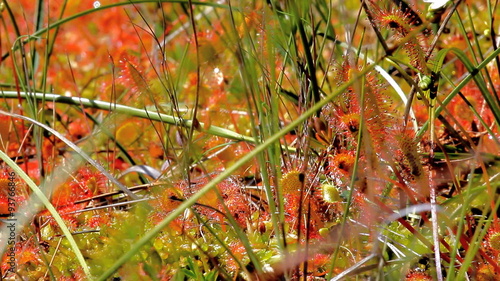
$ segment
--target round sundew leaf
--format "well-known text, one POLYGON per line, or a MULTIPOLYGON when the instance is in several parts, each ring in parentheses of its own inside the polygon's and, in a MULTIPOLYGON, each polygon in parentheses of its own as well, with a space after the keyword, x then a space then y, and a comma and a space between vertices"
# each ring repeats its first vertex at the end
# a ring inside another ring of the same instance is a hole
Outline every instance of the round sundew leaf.
POLYGON ((300 191, 303 185, 303 180, 302 182, 300 178, 301 176, 301 172, 296 170, 293 170, 283 175, 283 176, 280 181, 280 183, 283 189, 283 192, 286 194, 292 193, 300 191))
POLYGON ((126 146, 130 145, 138 138, 140 133, 139 128, 135 123, 131 122, 127 122, 127 123, 121 126, 118 130, 116 134, 116 140, 122 144, 126 146))

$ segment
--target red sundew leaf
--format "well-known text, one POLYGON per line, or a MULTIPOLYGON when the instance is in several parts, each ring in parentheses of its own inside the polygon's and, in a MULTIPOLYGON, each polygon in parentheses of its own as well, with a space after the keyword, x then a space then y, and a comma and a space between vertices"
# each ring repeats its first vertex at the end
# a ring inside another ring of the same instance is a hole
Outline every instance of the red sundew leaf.
POLYGON ((302 190, 305 183, 304 180, 304 174, 297 170, 293 170, 284 174, 280 180, 280 184, 284 193, 287 194, 296 194, 294 195, 300 194, 301 190, 302 190))
MULTIPOLYGON (((381 28, 393 30, 395 39, 398 40, 404 39, 416 29, 414 25, 412 24, 414 19, 410 13, 404 12, 399 8, 394 7, 390 10, 379 7, 373 0, 371 4, 373 11, 374 20, 380 24, 381 28)), ((410 59, 410 63, 424 74, 429 73, 426 64, 424 45, 426 45, 426 38, 421 34, 411 37, 402 47, 406 52, 410 59)))
POLYGON ((83 119, 76 119, 68 125, 68 131, 71 140, 78 140, 88 135, 89 135, 90 131, 89 124, 83 119))
MULTIPOLYGON (((228 209, 230 213, 236 220, 242 228, 246 228, 247 221, 251 220, 252 209, 251 206, 251 199, 243 192, 243 188, 241 183, 231 178, 229 178, 222 182, 218 185, 224 198, 224 202, 228 209)), ((223 207, 222 205, 219 207, 223 207)))
MULTIPOLYGON (((233 241, 228 245, 231 252, 236 259, 241 262, 248 262, 248 259, 246 250, 243 244, 239 241, 233 241)), ((229 255, 226 261, 226 266, 231 270, 235 272, 239 270, 239 263, 230 256, 229 255)))
POLYGON ((91 228, 96 228, 100 227, 104 225, 110 225, 112 221, 111 222, 111 217, 107 214, 103 212, 102 213, 96 214, 92 214, 90 218, 87 220, 86 221, 86 225, 91 228))
MULTIPOLYGON (((32 161, 28 161, 27 166, 27 171, 25 171, 29 177, 36 182, 37 184, 40 179, 40 171, 38 163, 38 161, 34 160, 32 161)), ((20 167, 24 169, 26 167, 24 164, 20 167)))
POLYGON ((341 179, 346 180, 350 180, 351 173, 354 166, 355 158, 354 153, 350 152, 345 152, 343 153, 338 153, 334 155, 330 155, 328 163, 328 170, 330 174, 341 179))
MULTIPOLYGON (((39 248, 35 246, 31 240, 25 241, 16 243, 15 248, 16 267, 23 266, 27 264, 33 264, 34 266, 41 265, 43 262, 40 256, 39 252, 39 248)), ((11 265, 6 262, 11 258, 4 254, 1 267, 3 272, 7 272, 11 265)))
POLYGON ((428 280, 430 281, 434 280, 432 276, 431 277, 428 273, 415 271, 407 274, 405 278, 406 281, 424 281, 428 280))
POLYGON ((156 142, 150 142, 148 146, 148 149, 149 155, 153 158, 163 159, 165 152, 163 146, 162 146, 156 142))
POLYGON ((4 195, 0 194, 0 217, 3 216, 7 216, 11 214, 11 211, 12 205, 9 206, 9 202, 11 203, 14 201, 16 205, 15 207, 15 211, 19 210, 21 204, 22 205, 25 201, 26 203, 26 197, 22 195, 18 195, 11 197, 4 195))
MULTIPOLYGON (((94 172, 84 166, 83 168, 79 169, 74 179, 62 185, 55 190, 52 196, 51 200, 53 204, 57 207, 61 207, 70 206, 74 205, 74 202, 90 198, 101 190, 104 189, 105 181, 100 173, 94 172)), ((76 209, 80 209, 84 207, 84 204, 77 204, 76 209)))
POLYGON ((84 199, 90 197, 99 192, 104 192, 107 188, 107 178, 99 172, 95 172, 86 167, 82 167, 78 172, 78 178, 79 186, 81 190, 81 198, 80 199, 84 199))
MULTIPOLYGON (((233 216, 242 228, 246 228, 252 212, 251 207, 251 198, 244 193, 241 183, 235 179, 229 178, 218 184, 216 190, 212 190, 206 193, 205 196, 198 200, 198 204, 195 208, 198 212, 214 221, 223 222, 226 220, 226 216, 223 214, 226 206, 229 212, 229 215, 233 216), (224 202, 221 202, 217 193, 223 198, 224 202)), ((196 179, 193 179, 192 184, 188 185, 188 184, 181 182, 177 185, 179 189, 186 198, 195 193, 209 181, 214 175, 207 176, 202 176, 196 179)), ((167 207, 168 212, 171 208, 175 208, 181 202, 174 202, 177 201, 172 199, 180 195, 171 195, 163 196, 164 200, 158 202, 163 208, 167 207)))
POLYGON ((69 204, 72 204, 75 200, 73 193, 74 191, 69 188, 65 185, 62 186, 57 188, 52 196, 51 200, 55 207, 60 207, 65 206, 69 204))
MULTIPOLYGON (((79 224, 73 212, 78 211, 83 209, 85 205, 83 204, 75 204, 70 203, 61 206, 54 204, 57 210, 61 217, 65 222, 68 227, 73 230, 77 229, 79 224)), ((55 228, 59 227, 58 223, 54 220, 52 216, 48 210, 42 210, 37 216, 40 218, 44 218, 44 221, 48 223, 55 228)))
POLYGON ((417 180, 417 181, 423 177, 427 177, 424 174, 421 158, 419 153, 417 141, 415 140, 414 133, 409 130, 404 129, 395 136, 395 138, 399 149, 398 154, 401 153, 401 157, 398 162, 401 166, 403 170, 403 175, 407 175, 409 180, 413 179, 417 180))
MULTIPOLYGON (((66 225, 67 225, 69 229, 74 230, 78 228, 79 224, 79 223, 75 216, 75 215, 70 214, 72 215, 64 215, 60 216, 64 219, 66 225)), ((55 223, 54 226, 56 225, 55 220, 52 222, 55 223)), ((68 212, 69 214, 69 209, 68 212)))
POLYGON ((314 276, 322 276, 326 274, 326 273, 322 268, 322 267, 327 266, 329 261, 330 261, 330 255, 318 253, 308 261, 308 268, 309 272, 313 272, 314 276), (318 272, 318 268, 319 269, 323 270, 320 272, 318 272))
POLYGON ((155 199, 150 203, 156 208, 163 213, 167 213, 177 208, 182 202, 183 195, 181 191, 174 187, 168 187, 155 195, 155 199))
POLYGON ((10 126, 12 123, 12 119, 8 116, 4 115, 0 115, 0 139, 3 146, 10 138, 9 139, 10 134, 10 126))
POLYGON ((339 117, 344 128, 350 132, 350 133, 355 134, 360 130, 359 126, 360 122, 360 114, 355 112, 356 113, 343 114, 339 114, 339 117))
POLYGON ((149 82, 142 70, 140 63, 138 58, 125 54, 124 53, 119 61, 120 70, 118 79, 116 81, 130 91, 129 100, 136 102, 144 102, 137 99, 138 95, 142 93, 150 93, 149 82))
POLYGON ((496 230, 489 230, 486 238, 487 244, 486 242, 487 248, 487 249, 497 255, 500 253, 500 230, 499 232, 497 228, 496 230))
POLYGON ((0 193, 0 216, 9 216, 11 212, 9 210, 8 199, 7 195, 6 197, 3 193, 0 193))
POLYGON ((497 273, 493 265, 486 263, 482 263, 477 269, 476 275, 474 280, 499 280, 500 278, 500 273, 497 273))
MULTIPOLYGON (((341 116, 347 114, 359 114, 361 111, 359 103, 357 96, 355 92, 356 88, 354 86, 350 86, 336 99, 337 107, 337 114, 341 116)), ((351 66, 347 58, 342 62, 342 64, 335 67, 335 81, 337 81, 337 85, 340 86, 348 82, 356 75, 357 69, 352 67, 351 66)))
POLYGON ((391 130, 396 124, 394 120, 391 116, 392 110, 391 108, 392 104, 392 100, 384 93, 379 80, 371 75, 367 75, 366 88, 368 89, 365 94, 365 108, 364 113, 366 121, 366 125, 376 151, 380 151, 385 159, 392 157, 387 151, 394 141, 393 138, 393 134, 391 130))

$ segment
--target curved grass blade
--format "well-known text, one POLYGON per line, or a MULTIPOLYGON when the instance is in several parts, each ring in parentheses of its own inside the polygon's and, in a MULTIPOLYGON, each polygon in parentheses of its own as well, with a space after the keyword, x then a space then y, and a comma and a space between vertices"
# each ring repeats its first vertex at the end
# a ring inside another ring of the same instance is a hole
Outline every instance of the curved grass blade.
POLYGON ((29 177, 10 157, 0 150, 0 158, 18 174, 21 178, 31 189, 44 205, 53 217, 61 229, 61 230, 66 237, 76 257, 87 277, 90 281, 91 274, 89 268, 70 231, 66 226, 63 220, 49 200, 41 190, 29 177))
MULTIPOLYGON (((471 79, 474 79, 487 103, 493 113, 496 123, 497 127, 500 126, 500 109, 491 96, 483 80, 479 78, 477 74, 490 62, 500 54, 500 49, 498 49, 493 52, 484 60, 476 67, 475 67, 461 50, 454 48, 444 49, 439 52, 437 57, 443 56, 447 52, 453 52, 464 65, 467 69, 469 73, 447 96, 442 102, 441 106, 436 108, 435 115, 438 116, 446 105, 448 105, 451 101, 467 84, 471 79)), ((420 137, 424 134, 427 129, 429 125, 429 119, 421 128, 415 137, 420 137)))
MULTIPOLYGON (((44 99, 48 102, 62 103, 93 108, 126 114, 132 117, 136 117, 163 122, 173 125, 181 126, 189 128, 193 126, 193 121, 165 114, 150 110, 135 108, 119 104, 102 101, 76 97, 70 97, 54 94, 48 94, 39 93, 29 94, 21 92, 20 94, 21 98, 25 98, 29 95, 29 96, 38 100, 44 99)), ((254 138, 239 134, 227 129, 215 126, 211 126, 204 131, 206 133, 234 140, 247 142, 251 143, 255 142, 254 138)), ((18 93, 14 91, 4 91, 0 96, 6 98, 18 98, 18 93)), ((205 127, 204 123, 199 122, 197 127, 201 128, 205 127)))
MULTIPOLYGON (((96 280, 106 280, 111 276, 125 263, 141 250, 140 249, 150 241, 178 216, 183 214, 184 210, 192 206, 208 192, 224 179, 230 176, 240 167, 247 162, 255 157, 296 127, 313 115, 320 109, 334 98, 344 91, 361 77, 373 69, 376 63, 368 66, 350 81, 337 89, 337 91, 325 97, 284 128, 277 133, 271 136, 265 141, 249 153, 245 155, 234 164, 221 173, 180 205, 174 210, 154 228, 148 232, 135 243, 131 246, 130 251, 126 253, 112 266, 101 276, 96 280)), ((257 271, 260 271, 260 264, 255 264, 257 271)))
POLYGON ((89 156, 80 148, 73 143, 58 132, 44 124, 41 123, 28 117, 12 113, 7 112, 0 110, 0 114, 1 114, 25 120, 30 122, 48 131, 57 137, 67 145, 75 151, 84 159, 98 170, 127 195, 136 200, 140 198, 132 192, 126 187, 117 180, 110 174, 98 163, 89 156))
MULTIPOLYGON (((49 26, 38 30, 28 37, 26 40, 22 41, 22 45, 38 38, 35 37, 41 36, 48 31, 55 28, 59 27, 63 24, 86 15, 111 8, 120 6, 133 5, 143 3, 175 3, 188 4, 188 0, 137 0, 135 1, 128 1, 110 4, 108 5, 103 5, 99 7, 81 12, 56 21, 49 26)), ((208 6, 220 8, 229 9, 227 5, 215 3, 208 2, 192 1, 192 5, 208 6)), ((5 60, 9 56, 11 52, 6 52, 2 57, 1 61, 5 60)), ((13 52, 19 49, 19 46, 15 46, 12 51, 13 52)), ((239 9, 234 9, 237 11, 239 9)))
POLYGON ((157 179, 161 176, 161 172, 158 170, 148 165, 135 165, 129 168, 128 168, 120 174, 119 178, 124 176, 127 174, 135 172, 146 175, 156 180, 157 179))

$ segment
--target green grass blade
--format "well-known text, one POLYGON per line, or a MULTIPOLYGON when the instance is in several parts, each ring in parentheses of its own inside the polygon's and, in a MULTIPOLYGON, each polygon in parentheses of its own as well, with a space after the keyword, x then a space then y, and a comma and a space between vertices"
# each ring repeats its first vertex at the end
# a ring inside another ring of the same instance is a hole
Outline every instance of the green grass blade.
POLYGON ((361 77, 373 69, 376 63, 368 66, 356 77, 347 83, 338 88, 335 92, 321 100, 280 131, 269 138, 250 152, 237 161, 234 165, 228 168, 216 177, 192 196, 181 204, 154 228, 136 242, 125 255, 124 255, 97 280, 105 280, 112 276, 121 266, 139 252, 141 248, 149 242, 179 215, 183 214, 184 210, 193 205, 209 191, 226 178, 230 176, 240 167, 247 162, 252 159, 265 150, 271 145, 303 122, 308 118, 314 114, 335 97, 344 91, 361 77))
MULTIPOLYGON (((500 54, 500 49, 498 49, 493 52, 483 61, 475 68, 472 64, 461 50, 454 48, 449 49, 442 49, 438 55, 439 58, 441 52, 448 52, 452 51, 461 61, 470 73, 447 95, 447 97, 442 101, 442 105, 437 108, 435 113, 437 117, 446 105, 448 105, 451 101, 467 84, 470 80, 474 79, 485 99, 488 105, 492 111, 496 122, 497 127, 500 126, 500 108, 493 99, 486 86, 484 82, 477 77, 477 74, 483 69, 495 58, 500 54)), ((428 120, 422 127, 416 136, 420 137, 424 134, 430 124, 428 120)))
MULTIPOLYGON (((193 121, 149 110, 136 108, 109 102, 76 97, 68 97, 60 95, 52 94, 35 93, 28 96, 40 100, 44 99, 49 102, 61 103, 87 107, 115 112, 125 114, 131 117, 135 117, 144 118, 150 120, 164 122, 170 124, 189 128, 193 126, 193 121)), ((254 138, 239 134, 227 129, 215 126, 210 126, 205 132, 213 135, 235 140, 254 143, 254 138)), ((13 91, 5 91, 0 94, 0 97, 9 98, 18 98, 18 93, 13 91)), ((25 98, 29 95, 27 93, 21 92, 20 94, 21 98, 25 98)), ((199 128, 204 128, 206 124, 199 122, 199 128)))
POLYGON ((117 180, 110 174, 98 163, 89 156, 80 148, 66 138, 61 134, 55 130, 39 122, 28 117, 16 114, 3 111, 0 110, 0 114, 1 114, 25 120, 30 122, 48 131, 57 137, 67 145, 75 151, 84 159, 98 170, 119 188, 126 194, 133 199, 137 200, 139 197, 133 193, 126 187, 117 180))
POLYGON ((40 200, 50 213, 61 229, 61 230, 67 239, 76 257, 87 277, 90 281, 91 277, 90 270, 86 262, 73 237, 70 231, 66 226, 63 220, 49 200, 36 184, 32 181, 29 177, 10 157, 0 150, 0 158, 17 173, 18 176, 30 187, 33 192, 40 200))

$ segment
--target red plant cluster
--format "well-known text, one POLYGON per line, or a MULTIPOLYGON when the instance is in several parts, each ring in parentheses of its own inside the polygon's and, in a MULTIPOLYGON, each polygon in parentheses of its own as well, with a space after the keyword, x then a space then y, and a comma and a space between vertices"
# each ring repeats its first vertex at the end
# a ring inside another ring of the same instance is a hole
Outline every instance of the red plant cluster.
POLYGON ((374 1, 371 1, 371 10, 376 21, 380 25, 381 29, 390 30, 394 31, 394 37, 396 42, 392 42, 397 46, 401 45, 407 54, 411 65, 417 69, 421 73, 426 75, 429 73, 425 56, 427 39, 424 36, 414 24, 414 20, 411 14, 403 12, 401 8, 397 7, 393 7, 389 9, 382 8, 381 6, 374 1))
POLYGON ((9 217, 11 214, 10 208, 14 208, 16 211, 21 206, 17 204, 24 202, 29 195, 26 185, 20 180, 15 176, 11 176, 14 174, 11 169, 6 167, 0 166, 0 215, 3 217, 9 217), (13 201, 16 205, 9 204, 9 202, 12 203, 13 201), (11 200, 8 199, 11 198, 11 200))
MULTIPOLYGON (((83 220, 78 214, 78 212, 86 207, 89 201, 85 200, 91 198, 95 195, 100 194, 107 191, 107 180, 103 175, 98 172, 94 172, 90 168, 82 167, 76 172, 74 177, 64 183, 53 191, 51 198, 51 202, 58 211, 62 218, 66 220, 71 229, 76 229, 79 227, 88 223, 85 217, 83 220)), ((48 222, 54 227, 58 227, 56 223, 53 219, 48 210, 44 210, 38 214, 38 218, 42 221, 38 222, 42 225, 48 222)), ((95 225, 95 222, 91 221, 90 223, 95 225)))
MULTIPOLYGON (((35 24, 27 18, 37 9, 29 0, 8 3, 16 22, 3 23, 0 53, 9 55, 0 63, 13 69, 6 77, 6 88, 21 90, 20 84, 38 92, 51 92, 125 104, 137 110, 152 109, 177 117, 194 120, 192 129, 181 123, 172 125, 145 119, 125 119, 96 110, 46 101, 30 107, 18 100, 2 104, 2 109, 29 116, 49 126, 86 151, 126 185, 149 197, 148 203, 122 205, 125 198, 115 192, 104 175, 89 166, 80 167, 50 193, 50 201, 76 235, 86 259, 94 263, 93 274, 99 274, 124 254, 139 236, 149 231, 221 173, 308 109, 305 97, 316 86, 324 99, 337 87, 358 80, 324 106, 309 122, 298 126, 278 144, 268 147, 202 196, 191 209, 187 209, 116 274, 138 279, 180 273, 195 279, 196 272, 227 271, 237 279, 240 271, 253 274, 251 254, 262 260, 264 270, 272 273, 284 253, 324 242, 330 247, 331 235, 344 217, 346 230, 354 220, 368 234, 346 247, 340 243, 337 263, 330 267, 331 251, 313 249, 300 260, 302 268, 296 264, 286 265, 285 271, 311 279, 340 271, 378 249, 374 247, 386 230, 399 233, 391 246, 409 248, 400 237, 413 238, 432 251, 432 243, 442 243, 444 261, 448 261, 451 247, 447 237, 437 237, 432 241, 425 228, 438 219, 426 213, 431 191, 454 185, 450 197, 460 193, 465 176, 455 170, 466 169, 448 159, 467 153, 473 155, 465 166, 484 177, 493 208, 496 196, 487 175, 491 161, 474 167, 484 153, 498 154, 493 136, 484 139, 487 129, 498 135, 495 117, 480 88, 469 82, 435 120, 436 136, 418 136, 404 121, 402 109, 374 71, 357 78, 367 64, 363 57, 346 52, 335 64, 333 75, 321 58, 342 44, 328 34, 319 32, 322 26, 307 25, 309 19, 291 20, 305 8, 282 2, 258 3, 233 10, 231 5, 203 2, 192 7, 170 3, 128 4, 127 8, 113 7, 97 12, 91 2, 40 1, 46 11, 43 26, 84 11, 91 12, 43 33, 20 48, 27 53, 26 65, 17 64, 22 51, 12 47, 18 36, 35 33, 35 24), (409 205, 422 205, 421 226, 403 217, 397 217, 399 229, 386 222, 409 205), (223 127, 235 135, 255 136, 255 143, 230 140, 207 133, 212 125, 223 127), (312 85, 314 73, 328 85, 312 85), (151 174, 133 171, 141 163, 151 174), (103 205, 113 206, 108 210, 84 210, 103 205), (442 162, 433 158, 434 153, 442 153, 442 162), (109 141, 101 142, 99 133, 105 134, 109 141), (317 37, 323 37, 325 45, 316 43, 317 37), (39 65, 49 65, 46 75, 39 65), (270 213, 272 203, 280 212, 270 213), (304 29, 315 36, 303 36, 304 29), (253 48, 241 46, 248 41, 253 48), (149 181, 155 184, 138 186, 149 181), (294 31, 283 37, 288 29, 294 31)), ((54 133, 34 130, 30 123, 0 115, 0 147, 40 186, 69 173, 64 170, 75 154, 54 133)), ((429 37, 416 25, 414 16, 400 6, 388 8, 375 1, 368 1, 367 12, 376 30, 387 36, 385 58, 391 56, 393 63, 406 66, 404 78, 429 77, 431 62, 426 57, 429 37), (405 53, 397 58, 399 46, 405 53)), ((64 244, 55 246, 62 233, 47 210, 42 210, 19 236, 16 253, 21 271, 31 273, 27 278, 42 279, 53 262, 44 261, 48 257, 67 262, 69 270, 54 266, 54 275, 63 280, 83 279, 83 270, 71 268, 76 263, 64 244)), ((477 268, 468 271, 479 280, 497 280, 500 248, 500 230, 496 219, 489 229, 478 255, 477 268)), ((430 117, 430 99, 412 101, 417 120, 411 120, 421 127, 430 117)), ((0 173, 0 215, 8 213, 6 189, 8 182, 2 169, 0 173)), ((401 277, 406 280, 433 280, 428 270, 404 270, 401 277)), ((488 89, 493 93, 500 91, 498 72, 492 64, 484 73, 491 81, 488 89)), ((467 35, 445 39, 436 49, 452 46, 465 49, 467 35)), ((450 54, 446 60, 453 68, 453 76, 464 77, 468 70, 450 54)), ((22 205, 32 194, 19 180, 15 199, 22 205)), ((464 249, 471 243, 472 222, 463 233, 455 233, 464 249)), ((440 74, 435 74, 439 88, 436 107, 449 90, 440 74)), ((360 47, 359 54, 377 57, 377 52, 360 47)), ((338 19, 324 19, 329 28, 337 29, 338 19)), ((355 47, 360 38, 356 31, 348 45, 355 47)), ((407 92, 421 84, 400 86, 407 92)), ((307 14, 314 24, 317 10, 307 14)), ((119 2, 110 0, 99 4, 106 5, 119 2)), ((461 249, 456 259, 463 262, 461 249)))

